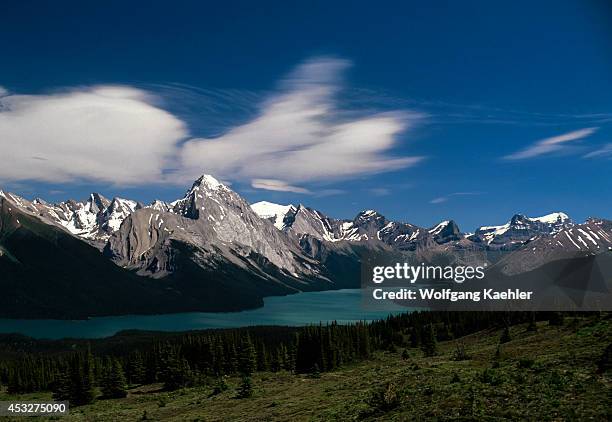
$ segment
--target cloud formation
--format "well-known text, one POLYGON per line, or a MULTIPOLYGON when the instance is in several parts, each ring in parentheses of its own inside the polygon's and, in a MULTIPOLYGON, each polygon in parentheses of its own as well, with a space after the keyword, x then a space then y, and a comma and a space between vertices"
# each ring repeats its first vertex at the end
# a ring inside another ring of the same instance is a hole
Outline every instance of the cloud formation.
POLYGON ((599 149, 584 155, 583 158, 608 158, 606 157, 612 158, 612 143, 609 143, 604 145, 599 149))
POLYGON ((281 90, 262 103, 258 116, 249 122, 231 129, 221 136, 214 138, 198 138, 187 141, 181 150, 180 171, 176 176, 184 180, 190 180, 204 169, 221 177, 250 181, 253 187, 276 190, 289 189, 293 192, 306 189, 297 186, 303 183, 335 180, 359 175, 391 171, 410 166, 420 161, 421 157, 405 156, 397 157, 389 155, 389 151, 396 145, 398 136, 416 124, 423 117, 417 114, 399 111, 375 114, 350 116, 348 111, 339 108, 335 97, 339 90, 342 73, 351 63, 337 59, 317 59, 301 64, 281 85, 281 90))
POLYGON ((141 185, 162 179, 164 168, 169 165, 178 142, 189 134, 185 124, 173 115, 155 106, 155 98, 142 90, 121 86, 98 86, 45 95, 10 95, 4 90, 4 96, 0 95, 0 181, 35 180, 50 182, 69 182, 92 181, 129 185, 141 185))
POLYGON ((439 204, 447 202, 447 201, 453 197, 458 196, 471 196, 480 195, 483 193, 481 192, 455 192, 448 194, 448 195, 435 198, 430 201, 428 201, 432 204, 439 204))
POLYGON ((310 193, 307 189, 295 186, 290 185, 286 182, 280 180, 270 179, 253 179, 251 185, 253 188, 260 189, 275 191, 291 192, 296 193, 310 193))
MULTIPOLYGON (((243 102, 258 103, 250 121, 225 129, 219 137, 190 138, 186 122, 160 107, 161 100, 147 91, 126 86, 106 86, 84 87, 42 95, 13 95, 0 86, 0 182, 31 180, 59 183, 74 182, 101 182, 125 185, 143 185, 151 182, 181 184, 190 182, 203 173, 209 173, 224 180, 249 183, 253 188, 298 193, 313 193, 306 187, 362 175, 391 171, 411 166, 420 161, 421 157, 392 155, 391 151, 398 143, 398 137, 420 122, 425 116, 407 111, 375 112, 356 111, 358 106, 341 107, 338 99, 343 73, 350 65, 349 61, 332 58, 320 58, 304 62, 279 84, 278 90, 266 98, 244 98, 243 102)), ((161 92, 181 93, 188 88, 173 87, 161 92)), ((189 101, 197 101, 208 93, 189 96, 189 101)), ((240 94, 232 93, 230 99, 240 94)), ((198 118, 203 121, 207 114, 198 118)), ((338 194, 328 189, 329 194, 338 194)))
POLYGON ((508 160, 516 160, 527 159, 560 151, 564 148, 566 143, 586 138, 595 132, 599 128, 595 127, 577 130, 560 135, 540 140, 527 148, 512 154, 503 157, 508 160))

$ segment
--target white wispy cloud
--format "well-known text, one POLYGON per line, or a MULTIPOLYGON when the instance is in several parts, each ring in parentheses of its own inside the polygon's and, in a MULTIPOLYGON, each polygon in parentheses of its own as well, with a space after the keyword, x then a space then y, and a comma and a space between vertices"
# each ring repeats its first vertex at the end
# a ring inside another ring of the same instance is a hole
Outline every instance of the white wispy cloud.
POLYGON ((612 158, 612 143, 608 143, 608 144, 603 145, 600 149, 593 151, 584 155, 583 158, 599 158, 608 157, 612 158))
MULTIPOLYGON (((204 173, 211 173, 223 180, 248 183, 254 188, 317 195, 312 185, 327 195, 338 194, 334 189, 324 189, 323 185, 336 180, 406 168, 419 162, 423 157, 392 154, 401 136, 426 118, 423 114, 401 110, 382 112, 368 111, 352 102, 340 104, 338 97, 343 88, 343 74, 351 62, 335 58, 317 58, 303 63, 281 82, 277 91, 266 96, 237 92, 223 94, 197 91, 188 97, 187 110, 204 99, 201 121, 211 114, 215 100, 221 96, 224 103, 238 103, 240 112, 252 116, 246 123, 236 124, 220 132, 215 129, 225 120, 218 116, 211 124, 220 136, 205 138, 190 137, 187 121, 163 109, 168 100, 175 101, 192 87, 162 86, 151 88, 169 96, 161 98, 144 89, 125 86, 80 87, 39 95, 16 95, 0 86, 0 182, 35 180, 59 183, 88 181, 132 185, 159 183, 185 184, 204 173)), ((187 112, 191 127, 194 116, 187 112)))
POLYGON ((0 181, 35 180, 51 182, 69 182, 94 181, 130 185, 141 185, 162 179, 164 169, 170 164, 179 141, 188 135, 186 125, 179 119, 155 105, 156 99, 145 91, 123 86, 97 86, 44 95, 8 95, 0 96, 0 181))
POLYGON ((438 204, 447 202, 447 201, 453 197, 458 196, 471 196, 480 195, 484 193, 482 192, 455 192, 453 193, 447 194, 447 195, 435 198, 429 201, 432 204, 438 204))
POLYGON ((342 110, 336 100, 344 70, 351 64, 347 61, 333 58, 320 58, 303 63, 282 83, 280 91, 263 102, 257 117, 246 123, 230 129, 220 137, 191 139, 182 147, 180 171, 173 176, 185 180, 191 179, 204 168, 223 177, 247 181, 261 189, 271 186, 276 190, 282 189, 281 182, 291 187, 293 193, 301 185, 311 182, 336 180, 359 175, 390 171, 411 166, 420 161, 423 157, 409 156, 393 156, 389 154, 398 141, 398 136, 417 124, 424 117, 420 114, 401 111, 348 116, 352 110, 342 110), (274 180, 276 184, 251 182, 260 179, 274 180))
POLYGON ((298 193, 310 193, 310 191, 306 189, 297 186, 293 186, 284 181, 272 179, 253 179, 251 183, 251 187, 258 189, 262 189, 274 191, 278 191, 298 193))
POLYGON ((595 132, 599 128, 595 127, 591 127, 570 132, 560 135, 540 140, 528 147, 515 153, 503 157, 508 160, 518 160, 531 158, 560 151, 564 149, 567 142, 575 141, 586 138, 595 132))

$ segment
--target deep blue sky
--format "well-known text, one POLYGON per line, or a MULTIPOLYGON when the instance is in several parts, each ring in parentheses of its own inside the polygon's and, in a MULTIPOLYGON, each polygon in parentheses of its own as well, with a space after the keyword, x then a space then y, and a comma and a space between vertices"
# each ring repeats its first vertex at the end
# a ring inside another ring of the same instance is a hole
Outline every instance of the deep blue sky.
MULTIPOLYGON (((612 218, 612 153, 583 157, 612 143, 612 6, 607 1, 425 2, 195 2, 52 2, 4 1, 0 13, 0 86, 15 94, 39 94, 69 87, 109 84, 129 85, 156 92, 166 100, 163 107, 188 123, 192 136, 216 135, 255 116, 258 104, 299 64, 314 57, 334 57, 352 62, 342 81, 348 92, 339 95, 349 109, 408 110, 428 115, 416 128, 401 136, 390 154, 427 157, 417 165, 393 172, 347 178, 309 187, 314 195, 255 190, 238 180, 232 186, 251 201, 302 202, 336 217, 351 217, 361 209, 374 208, 391 218, 426 226, 453 217, 466 232, 480 225, 501 224, 517 211, 535 216, 562 209, 578 221, 592 215, 612 218), (559 150, 522 159, 508 160, 502 157, 527 149, 538 141, 587 128, 597 128, 590 136, 560 144, 559 150), (233 107, 223 95, 228 92, 244 93, 240 107, 233 107), (195 94, 181 99, 176 83, 193 93, 206 92, 205 99, 195 94), (320 195, 334 190, 336 195, 320 195)), ((37 195, 54 200, 85 197, 90 190, 148 201, 154 198, 176 199, 188 186, 161 186, 151 179, 136 187, 112 186, 89 183, 56 184, 28 180, 4 182, 4 187, 28 197, 37 195)))

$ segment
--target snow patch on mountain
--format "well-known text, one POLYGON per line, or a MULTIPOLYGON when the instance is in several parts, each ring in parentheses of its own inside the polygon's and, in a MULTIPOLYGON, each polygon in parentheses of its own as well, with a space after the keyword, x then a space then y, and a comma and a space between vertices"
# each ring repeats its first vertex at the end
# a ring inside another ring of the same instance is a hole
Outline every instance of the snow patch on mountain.
POLYGON ((441 222, 433 228, 429 230, 429 233, 433 234, 431 235, 436 235, 438 234, 447 227, 450 222, 451 221, 446 220, 441 222))
POLYGON ((137 209, 139 205, 136 201, 120 198, 114 198, 109 207, 105 210, 104 215, 106 221, 103 223, 103 227, 108 229, 106 231, 111 233, 118 230, 121 224, 125 219, 129 215, 137 209))
POLYGON ((473 239, 479 239, 487 244, 509 245, 522 243, 532 240, 538 236, 543 235, 551 235, 557 233, 563 229, 575 225, 567 214, 560 212, 555 212, 539 217, 529 217, 519 214, 513 216, 511 220, 504 225, 494 226, 483 226, 476 230, 475 234, 469 237, 473 239))
POLYGON ((265 201, 261 201, 251 205, 251 209, 260 217, 272 221, 276 228, 283 230, 284 226, 284 220, 288 213, 292 211, 295 211, 296 207, 292 204, 286 205, 282 205, 265 201))
POLYGON ((535 217, 529 218, 531 220, 549 224, 562 223, 568 221, 570 221, 570 217, 566 214, 562 212, 556 212, 539 217, 535 217))

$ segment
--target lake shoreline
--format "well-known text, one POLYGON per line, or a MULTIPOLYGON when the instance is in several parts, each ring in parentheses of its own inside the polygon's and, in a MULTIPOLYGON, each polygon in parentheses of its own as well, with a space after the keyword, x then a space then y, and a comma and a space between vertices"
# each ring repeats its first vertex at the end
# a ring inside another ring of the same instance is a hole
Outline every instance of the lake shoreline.
POLYGON ((0 319, 0 333, 25 335, 36 339, 89 338, 103 338, 110 337, 124 331, 161 332, 181 332, 211 329, 239 328, 254 326, 272 326, 295 327, 336 321, 341 324, 364 320, 368 321, 383 318, 391 313, 408 311, 404 307, 382 311, 365 310, 362 306, 361 289, 340 289, 312 292, 302 292, 290 295, 265 297, 263 307, 235 312, 188 312, 165 314, 108 316, 69 320, 47 319, 0 319))

